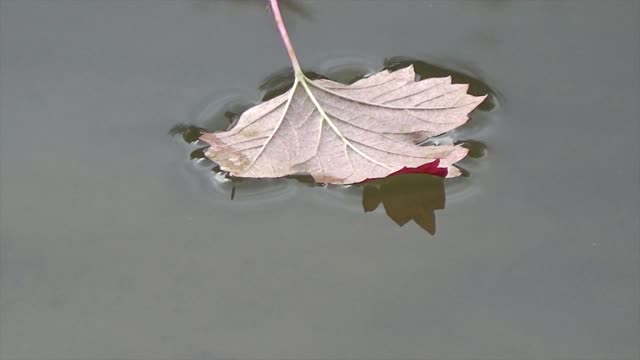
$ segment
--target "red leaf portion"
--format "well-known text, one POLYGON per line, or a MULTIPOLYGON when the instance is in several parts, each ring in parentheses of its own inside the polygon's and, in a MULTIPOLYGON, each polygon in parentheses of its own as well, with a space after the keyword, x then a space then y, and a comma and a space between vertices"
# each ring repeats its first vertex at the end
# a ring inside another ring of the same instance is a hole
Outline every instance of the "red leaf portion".
MULTIPOLYGON (((387 177, 403 174, 428 174, 437 176, 445 178, 448 174, 448 170, 445 166, 444 168, 438 167, 441 160, 437 159, 433 161, 416 167, 405 167, 399 170, 388 175, 387 177)), ((364 183, 370 181, 376 180, 382 178, 369 178, 359 183, 364 183)))

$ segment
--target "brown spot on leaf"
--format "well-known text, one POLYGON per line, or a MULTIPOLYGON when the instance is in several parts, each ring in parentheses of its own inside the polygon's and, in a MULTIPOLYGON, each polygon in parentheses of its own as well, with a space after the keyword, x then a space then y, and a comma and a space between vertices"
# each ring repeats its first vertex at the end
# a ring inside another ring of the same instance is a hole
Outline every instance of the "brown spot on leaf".
POLYGON ((246 128, 244 129, 238 133, 241 136, 249 138, 258 136, 259 134, 260 136, 260 132, 256 130, 248 128, 246 128))
POLYGON ((233 175, 235 175, 243 173, 251 163, 251 160, 244 154, 233 147, 227 144, 213 134, 206 134, 206 141, 210 144, 210 148, 206 151, 205 155, 218 164, 222 170, 228 171, 233 175))

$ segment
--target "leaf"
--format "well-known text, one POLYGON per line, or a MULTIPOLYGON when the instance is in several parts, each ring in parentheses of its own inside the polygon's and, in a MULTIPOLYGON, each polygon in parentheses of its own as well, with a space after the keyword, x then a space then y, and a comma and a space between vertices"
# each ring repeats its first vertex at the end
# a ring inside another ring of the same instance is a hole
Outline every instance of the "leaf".
MULTIPOLYGON (((398 56, 384 59, 384 68, 393 71, 413 65, 418 79, 422 79, 434 77, 440 77, 451 76, 454 82, 469 84, 468 94, 477 95, 491 94, 478 106, 478 110, 485 111, 492 110, 496 105, 495 101, 496 91, 480 79, 472 77, 465 73, 447 68, 415 58, 398 56)), ((475 74, 481 73, 481 70, 473 69, 475 74)), ((470 65, 465 65, 466 69, 470 65)))
POLYGON ((204 154, 231 175, 241 177, 270 178, 303 173, 310 174, 318 183, 345 184, 357 183, 368 179, 385 177, 404 168, 413 168, 439 160, 439 167, 447 169, 449 178, 461 174, 453 164, 466 156, 468 150, 459 145, 427 146, 416 145, 429 137, 447 132, 465 123, 468 119, 468 114, 484 100, 485 96, 478 97, 467 94, 467 85, 451 83, 450 77, 428 79, 416 82, 413 66, 393 72, 383 71, 347 86, 330 80, 311 80, 298 73, 291 89, 285 93, 250 109, 243 113, 235 125, 225 132, 205 133, 200 138, 211 146, 204 154))

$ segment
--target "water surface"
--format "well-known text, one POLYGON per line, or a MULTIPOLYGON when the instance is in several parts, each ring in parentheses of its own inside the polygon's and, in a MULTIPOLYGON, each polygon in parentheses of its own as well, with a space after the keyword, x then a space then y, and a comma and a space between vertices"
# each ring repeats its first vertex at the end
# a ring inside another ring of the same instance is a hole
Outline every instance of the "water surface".
POLYGON ((487 86, 494 94, 494 106, 474 113, 472 121, 455 135, 487 145, 483 155, 462 163, 471 176, 446 183, 446 208, 436 211, 437 231, 433 237, 412 221, 400 228, 381 209, 364 214, 361 190, 316 187, 294 180, 237 183, 235 198, 230 200, 230 184, 209 175, 205 165, 190 158, 192 146, 167 132, 178 123, 210 127, 215 114, 261 101, 263 80, 287 67, 287 59, 269 14, 262 1, 152 0, 120 1, 24 0, 0 2, 0 359, 48 359, 383 358, 628 359, 638 358, 639 183, 640 7, 635 0, 494 1, 293 1, 283 10, 299 57, 307 70, 348 80, 408 58, 448 70, 487 86))

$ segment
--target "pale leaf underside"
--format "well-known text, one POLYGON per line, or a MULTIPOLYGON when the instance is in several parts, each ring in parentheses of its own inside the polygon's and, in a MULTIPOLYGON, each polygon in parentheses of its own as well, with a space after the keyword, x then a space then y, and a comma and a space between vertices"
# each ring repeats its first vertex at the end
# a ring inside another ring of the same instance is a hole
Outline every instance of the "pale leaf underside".
POLYGON ((245 111, 235 125, 229 131, 203 134, 200 138, 211 145, 205 155, 232 175, 240 177, 265 178, 281 177, 294 174, 310 174, 318 183, 344 184, 357 183, 370 178, 382 178, 405 167, 416 167, 438 159, 440 167, 448 167, 448 177, 458 176, 460 172, 453 164, 466 156, 468 150, 458 145, 420 146, 416 144, 429 137, 447 132, 465 123, 469 113, 484 100, 484 96, 477 97, 467 94, 468 85, 452 84, 450 78, 432 78, 416 82, 413 66, 393 72, 383 71, 348 86, 328 80, 297 79, 288 92, 245 111))

